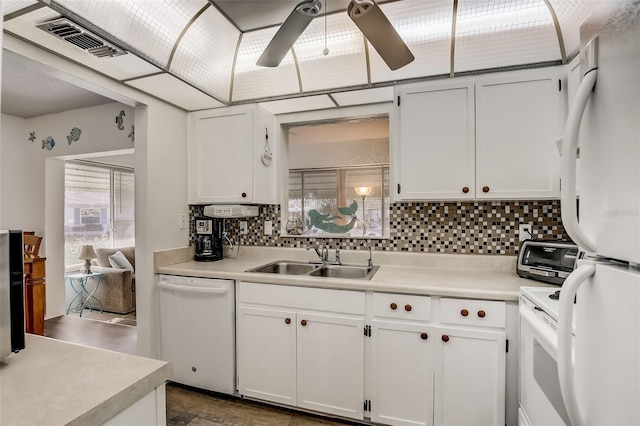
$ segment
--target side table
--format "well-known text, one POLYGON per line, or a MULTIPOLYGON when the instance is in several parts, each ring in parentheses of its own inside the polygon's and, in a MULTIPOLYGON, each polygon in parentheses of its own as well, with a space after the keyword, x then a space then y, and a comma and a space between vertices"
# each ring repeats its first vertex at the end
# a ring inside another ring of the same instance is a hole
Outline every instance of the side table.
POLYGON ((101 314, 103 311, 101 302, 94 296, 94 294, 103 280, 104 274, 100 272, 95 272, 90 274, 81 273, 77 273, 65 275, 65 277, 76 294, 70 303, 67 309, 67 315, 72 310, 78 312, 80 317, 82 317, 83 310, 88 306, 91 312, 95 308, 90 300, 93 299, 99 308, 101 314), (87 287, 90 278, 95 278, 95 287, 90 291, 87 287), (76 306, 72 308, 77 299, 78 301, 76 306))

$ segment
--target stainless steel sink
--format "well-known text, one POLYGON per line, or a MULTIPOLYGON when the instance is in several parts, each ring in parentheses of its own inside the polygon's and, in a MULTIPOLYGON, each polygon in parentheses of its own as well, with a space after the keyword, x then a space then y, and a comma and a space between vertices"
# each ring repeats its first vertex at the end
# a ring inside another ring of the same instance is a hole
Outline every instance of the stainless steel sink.
POLYGON ((370 279, 375 273, 380 266, 375 266, 369 267, 365 266, 329 265, 325 265, 316 269, 309 273, 310 276, 338 278, 363 279, 370 279))
POLYGON ((316 264, 294 261, 280 260, 248 270, 245 272, 267 273, 289 275, 304 275, 316 277, 340 278, 355 279, 363 279, 370 280, 380 266, 341 265, 325 264, 316 264))
POLYGON ((277 261, 246 271, 248 272, 269 273, 291 275, 301 275, 309 273, 318 267, 318 265, 308 263, 289 261, 277 261))

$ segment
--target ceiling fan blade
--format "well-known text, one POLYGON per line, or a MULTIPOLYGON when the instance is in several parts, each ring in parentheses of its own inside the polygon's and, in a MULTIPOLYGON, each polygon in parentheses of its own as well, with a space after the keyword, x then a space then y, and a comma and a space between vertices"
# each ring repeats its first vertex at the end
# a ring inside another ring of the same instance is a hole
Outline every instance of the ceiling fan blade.
POLYGON ((396 70, 406 65, 415 59, 412 53, 377 4, 371 0, 350 0, 347 11, 349 16, 358 27, 365 37, 372 45, 391 70, 396 70))
POLYGON ((298 4, 290 14, 269 43, 255 65, 269 67, 277 67, 299 37, 318 13, 321 8, 320 0, 304 0, 298 4))

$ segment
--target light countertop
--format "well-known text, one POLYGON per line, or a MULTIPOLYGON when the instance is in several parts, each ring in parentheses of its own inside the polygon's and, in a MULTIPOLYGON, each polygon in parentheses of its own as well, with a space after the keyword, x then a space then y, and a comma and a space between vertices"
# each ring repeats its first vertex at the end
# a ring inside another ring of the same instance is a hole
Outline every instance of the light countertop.
POLYGON ((86 347, 27 333, 25 349, 0 361, 0 425, 93 425, 102 424, 164 383, 171 376, 171 366, 163 361, 86 347))
MULTIPOLYGON (((542 283, 518 277, 515 272, 515 256, 462 255, 373 252, 374 264, 381 266, 371 280, 333 278, 246 272, 248 270, 278 260, 317 260, 314 252, 297 249, 250 247, 242 246, 238 258, 227 258, 214 262, 200 262, 190 261, 164 265, 157 265, 156 273, 185 276, 227 279, 283 285, 290 285, 339 289, 357 290, 496 300, 518 301, 520 286, 549 286, 542 283)), ((368 258, 366 251, 358 250, 342 250, 341 255, 343 264, 365 265, 368 258)))

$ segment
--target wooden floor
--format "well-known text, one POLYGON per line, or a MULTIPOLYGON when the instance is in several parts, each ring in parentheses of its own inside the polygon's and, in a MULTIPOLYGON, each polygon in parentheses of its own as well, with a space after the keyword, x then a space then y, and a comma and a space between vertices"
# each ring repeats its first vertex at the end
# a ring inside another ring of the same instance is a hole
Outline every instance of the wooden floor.
POLYGON ((307 414, 239 398, 216 395, 197 391, 174 384, 169 384, 166 389, 167 399, 167 426, 231 426, 235 425, 248 426, 335 426, 348 424, 357 425, 361 423, 330 419, 307 414))
POLYGON ((84 345, 98 348, 136 355, 137 350, 137 328, 135 327, 117 324, 113 324, 95 320, 68 315, 63 315, 57 317, 45 320, 45 324, 44 335, 55 339, 84 345))
MULTIPOLYGON (((320 417, 239 398, 207 392, 169 383, 166 390, 167 414, 167 426, 230 426, 234 425, 247 426, 334 426, 358 423, 320 417)), ((136 354, 137 328, 130 326, 115 324, 80 317, 63 315, 45 321, 45 336, 56 339, 103 349, 132 354, 136 354)))

